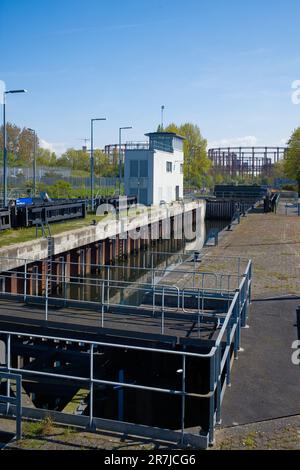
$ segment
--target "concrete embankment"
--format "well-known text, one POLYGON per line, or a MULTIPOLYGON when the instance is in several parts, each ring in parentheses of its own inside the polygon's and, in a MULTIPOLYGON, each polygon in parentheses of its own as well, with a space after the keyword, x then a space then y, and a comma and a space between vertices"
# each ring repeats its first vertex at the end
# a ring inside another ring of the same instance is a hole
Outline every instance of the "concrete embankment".
MULTIPOLYGON (((53 250, 52 255, 56 256, 68 252, 109 239, 120 237, 124 234, 129 234, 138 230, 161 224, 163 220, 168 218, 172 220, 183 217, 186 214, 192 213, 199 209, 202 224, 204 225, 205 211, 206 205, 205 201, 189 202, 184 205, 175 203, 171 206, 154 209, 150 212, 115 221, 108 218, 97 224, 80 229, 63 233, 59 235, 53 236, 53 250)), ((44 238, 39 238, 29 242, 13 245, 0 249, 1 267, 2 270, 11 270, 23 265, 25 259, 35 261, 48 258, 48 241, 44 238), (3 260, 7 257, 7 261, 3 260)))

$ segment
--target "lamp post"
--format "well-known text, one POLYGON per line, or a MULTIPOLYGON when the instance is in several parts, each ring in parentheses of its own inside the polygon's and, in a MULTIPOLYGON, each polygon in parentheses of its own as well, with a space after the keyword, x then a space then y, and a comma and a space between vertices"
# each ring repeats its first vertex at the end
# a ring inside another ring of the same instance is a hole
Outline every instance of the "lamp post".
POLYGON ((133 128, 131 127, 120 127, 119 130, 119 197, 121 194, 121 187, 122 169, 121 155, 122 147, 122 130, 129 130, 133 128))
POLYGON ((33 136, 34 136, 33 155, 33 196, 36 197, 36 138, 37 140, 36 132, 34 129, 28 128, 29 131, 32 132, 33 136))
POLYGON ((14 90, 4 91, 3 96, 3 207, 7 207, 7 194, 8 190, 7 185, 8 176, 7 171, 7 143, 6 122, 6 95, 8 94, 12 94, 25 93, 28 91, 24 89, 19 89, 21 90, 14 90))
POLYGON ((161 132, 165 131, 164 130, 164 113, 165 107, 163 104, 161 107, 161 132))
POLYGON ((104 118, 95 118, 91 119, 91 147, 90 168, 90 180, 91 200, 91 206, 93 212, 94 210, 94 122, 97 121, 105 121, 108 119, 104 118))

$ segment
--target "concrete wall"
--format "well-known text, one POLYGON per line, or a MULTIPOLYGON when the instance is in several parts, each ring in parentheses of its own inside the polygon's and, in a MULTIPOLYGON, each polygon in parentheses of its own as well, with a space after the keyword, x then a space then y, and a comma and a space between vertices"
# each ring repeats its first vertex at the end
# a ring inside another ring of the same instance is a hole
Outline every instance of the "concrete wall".
POLYGON ((158 206, 162 200, 168 203, 176 201, 176 186, 179 186, 179 198, 183 198, 183 174, 181 170, 184 160, 183 152, 175 149, 172 153, 159 150, 130 150, 126 151, 125 164, 125 194, 128 196, 137 195, 139 204, 150 205, 154 205, 158 206), (130 173, 131 161, 144 161, 148 162, 148 177, 132 177, 130 173), (167 172, 167 162, 172 163, 172 172, 167 172), (144 190, 148 194, 144 198, 144 190))
POLYGON ((169 203, 176 200, 176 186, 179 186, 179 197, 183 199, 183 173, 181 173, 181 165, 183 165, 183 153, 175 150, 174 153, 170 153, 156 150, 154 154, 153 198, 153 205, 159 205, 161 200, 169 203), (172 163, 172 173, 167 172, 167 162, 172 163))

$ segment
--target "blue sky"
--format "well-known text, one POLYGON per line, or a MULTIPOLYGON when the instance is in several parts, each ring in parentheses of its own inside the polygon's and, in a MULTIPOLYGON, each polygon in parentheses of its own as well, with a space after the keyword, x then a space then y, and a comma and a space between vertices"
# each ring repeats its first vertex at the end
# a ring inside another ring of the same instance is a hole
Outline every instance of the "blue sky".
POLYGON ((8 119, 19 125, 34 128, 49 147, 61 151, 66 147, 82 145, 81 139, 89 136, 89 121, 91 117, 107 116, 108 122, 95 124, 95 143, 100 146, 118 141, 118 127, 131 125, 135 128, 124 135, 124 140, 143 140, 145 132, 154 130, 160 122, 160 105, 166 105, 165 120, 179 123, 190 121, 198 124, 211 145, 248 144, 267 145, 280 144, 288 138, 294 128, 300 125, 300 107, 291 103, 291 82, 300 79, 299 29, 300 5, 299 0, 253 0, 249 1, 223 0, 150 0, 146 1, 128 0, 0 0, 0 80, 5 81, 7 88, 24 87, 30 91, 27 95, 9 96, 8 119))

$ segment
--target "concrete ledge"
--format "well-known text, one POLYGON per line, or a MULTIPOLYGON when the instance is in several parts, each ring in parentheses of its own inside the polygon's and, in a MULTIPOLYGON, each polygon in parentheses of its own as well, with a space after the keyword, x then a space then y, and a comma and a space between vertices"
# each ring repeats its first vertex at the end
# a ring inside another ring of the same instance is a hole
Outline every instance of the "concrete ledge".
MULTIPOLYGON (((181 432, 156 428, 140 425, 102 419, 98 418, 94 418, 93 423, 93 430, 114 432, 120 434, 124 434, 128 436, 152 439, 161 442, 165 442, 179 444, 184 446, 188 445, 198 449, 207 449, 209 444, 208 435, 199 435, 188 433, 184 434, 184 443, 182 444, 182 436, 181 432)), ((25 418, 37 420, 41 420, 47 417, 51 417, 55 424, 65 425, 85 428, 89 428, 89 416, 79 416, 52 411, 38 409, 22 408, 22 409, 22 417, 25 418)), ((6 414, 6 405, 0 405, 0 412, 4 417, 6 414)), ((9 416, 14 416, 15 407, 11 405, 10 409, 9 416)))
MULTIPOLYGON (((53 236, 54 244, 54 255, 57 255, 110 238, 114 238, 119 235, 135 231, 140 228, 146 227, 150 224, 154 224, 168 217, 172 217, 193 211, 200 207, 202 211, 202 218, 204 223, 206 205, 205 201, 186 203, 183 207, 181 204, 175 204, 167 208, 157 208, 149 214, 142 214, 138 216, 118 221, 109 220, 105 220, 94 226, 88 226, 83 228, 53 236)), ((27 242, 8 246, 0 249, 1 271, 8 271, 24 265, 25 260, 34 261, 45 259, 48 257, 48 243, 46 239, 40 238, 27 242)))

